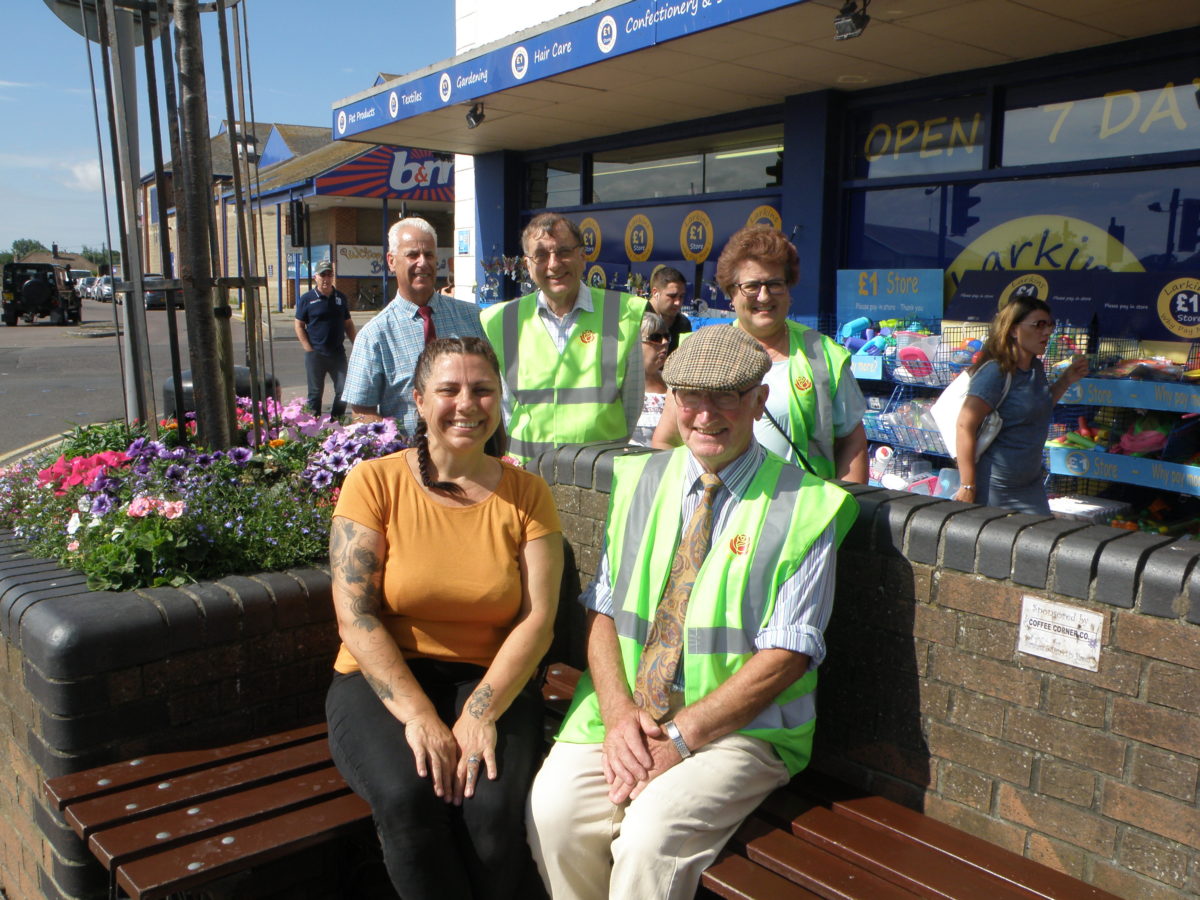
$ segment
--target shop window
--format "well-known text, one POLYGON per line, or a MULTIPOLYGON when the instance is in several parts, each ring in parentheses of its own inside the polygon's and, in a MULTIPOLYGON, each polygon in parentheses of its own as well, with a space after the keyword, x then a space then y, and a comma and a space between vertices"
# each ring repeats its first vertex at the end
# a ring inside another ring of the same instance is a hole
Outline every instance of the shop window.
POLYGON ((704 175, 704 154, 690 154, 678 156, 646 158, 646 147, 635 150, 598 153, 594 157, 592 181, 592 202, 600 203, 696 194, 703 193, 704 175), (622 156, 642 157, 622 160, 622 156))
POLYGON ((526 192, 525 203, 526 207, 539 209, 578 205, 581 201, 581 157, 566 157, 552 160, 527 163, 526 192))
POLYGON ((1061 87, 1038 85, 1008 90, 1007 94, 1001 164, 1013 166, 1200 150, 1200 86, 1195 79, 1200 73, 1194 63, 1127 70, 1099 79, 1072 82, 1061 87))
POLYGON ((892 106, 861 111, 853 120, 853 154, 851 158, 851 178, 864 179, 979 170, 984 167, 989 125, 986 97, 979 95, 908 106, 892 106))
POLYGON ((946 268, 951 287, 966 270, 1088 269, 1105 268, 1117 271, 1195 271, 1200 268, 1200 167, 1195 166, 981 183, 974 182, 853 192, 850 202, 848 268, 946 268))

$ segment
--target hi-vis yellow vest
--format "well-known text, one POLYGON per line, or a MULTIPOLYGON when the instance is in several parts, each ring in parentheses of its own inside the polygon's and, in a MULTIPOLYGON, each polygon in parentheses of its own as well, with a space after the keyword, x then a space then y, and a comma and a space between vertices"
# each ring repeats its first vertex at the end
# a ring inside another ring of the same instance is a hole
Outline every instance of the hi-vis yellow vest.
MULTIPOLYGON (((755 653, 754 639, 771 618, 779 587, 797 571, 812 544, 833 521, 839 545, 857 515, 857 504, 849 494, 768 452, 742 499, 712 543, 690 595, 682 660, 686 703, 690 705, 728 681, 755 653)), ((627 686, 632 689, 645 640, 668 577, 681 526, 679 504, 687 462, 686 447, 672 452, 617 458, 607 524, 607 550, 614 596, 614 619, 627 686)), ((792 775, 808 764, 815 722, 816 669, 809 669, 739 732, 771 742, 792 775)), ((577 685, 574 699, 557 739, 573 743, 598 743, 605 737, 598 700, 588 672, 577 685)))
POLYGON ((590 287, 594 311, 579 313, 565 348, 561 354, 537 314, 536 293, 486 309, 481 316, 485 333, 495 350, 513 405, 508 425, 509 453, 524 463, 542 451, 566 444, 621 440, 629 435, 619 390, 631 352, 640 345, 640 324, 646 301, 636 296, 590 287))
POLYGON ((834 442, 833 403, 850 353, 817 331, 788 319, 789 341, 788 367, 789 371, 788 414, 791 441, 804 454, 818 475, 827 479, 835 478, 836 466, 834 442))

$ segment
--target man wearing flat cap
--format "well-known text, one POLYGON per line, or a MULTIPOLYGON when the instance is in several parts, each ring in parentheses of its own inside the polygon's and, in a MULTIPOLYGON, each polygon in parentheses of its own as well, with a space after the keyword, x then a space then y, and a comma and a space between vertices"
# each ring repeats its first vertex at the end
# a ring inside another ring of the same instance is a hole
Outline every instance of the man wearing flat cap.
POLYGON ((330 414, 338 419, 345 413, 346 404, 342 398, 348 363, 344 347, 344 338, 348 337, 353 342, 356 335, 356 328, 351 316, 346 296, 334 286, 334 267, 328 258, 316 264, 313 270, 314 288, 300 297, 296 305, 294 323, 295 334, 304 350, 308 392, 308 406, 314 416, 320 416, 326 376, 331 379, 334 391, 330 414))
POLYGON ((846 492, 764 450, 753 437, 753 426, 764 410, 768 389, 761 382, 771 363, 763 347, 739 329, 705 326, 669 356, 662 376, 673 393, 684 446, 668 451, 616 459, 604 547, 597 576, 580 600, 588 607, 588 670, 578 684, 573 703, 532 791, 528 816, 529 839, 542 876, 554 898, 692 898, 702 874, 749 812, 808 763, 815 721, 816 669, 826 653, 823 637, 833 598, 836 548, 852 524, 858 507, 846 492))

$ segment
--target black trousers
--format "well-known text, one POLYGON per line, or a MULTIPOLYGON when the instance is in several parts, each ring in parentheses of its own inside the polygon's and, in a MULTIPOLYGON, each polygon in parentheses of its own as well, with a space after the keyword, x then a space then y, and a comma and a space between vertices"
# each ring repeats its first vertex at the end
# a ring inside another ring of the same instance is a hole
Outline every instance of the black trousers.
MULTIPOLYGON (((327 695, 326 709, 332 758, 349 785, 370 804, 390 879, 403 900, 467 898, 514 898, 521 880, 532 864, 525 836, 524 813, 527 796, 543 752, 541 695, 531 686, 524 688, 497 723, 498 780, 488 781, 483 764, 475 795, 456 807, 435 796, 431 777, 417 776, 414 757, 404 737, 404 726, 391 715, 361 674, 336 674, 327 695)), ((444 722, 451 727, 484 673, 482 667, 415 659, 409 665, 444 722)))
POLYGON ((320 416, 324 390, 324 382, 327 375, 332 379, 334 394, 330 415, 335 418, 340 418, 345 412, 346 404, 341 400, 347 373, 348 359, 344 352, 326 355, 314 350, 305 352, 305 363, 308 391, 308 404, 314 416, 320 416))

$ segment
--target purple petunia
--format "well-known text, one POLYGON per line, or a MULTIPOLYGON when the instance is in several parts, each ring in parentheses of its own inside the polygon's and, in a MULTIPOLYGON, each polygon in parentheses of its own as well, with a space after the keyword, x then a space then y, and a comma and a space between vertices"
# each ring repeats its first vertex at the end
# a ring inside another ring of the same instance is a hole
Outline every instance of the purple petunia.
POLYGON ((332 484, 334 479, 332 473, 326 470, 318 470, 312 477, 311 482, 314 489, 321 490, 327 488, 332 484))
POLYGON ((108 513, 114 507, 115 503, 112 497, 104 493, 99 493, 93 498, 90 510, 92 517, 102 517, 108 513))
POLYGON ((167 479, 174 481, 180 481, 187 477, 187 468, 176 463, 168 466, 164 474, 167 479))
POLYGON ((242 447, 238 447, 231 449, 228 453, 228 457, 235 465, 244 466, 249 462, 253 455, 252 451, 248 448, 242 447))

